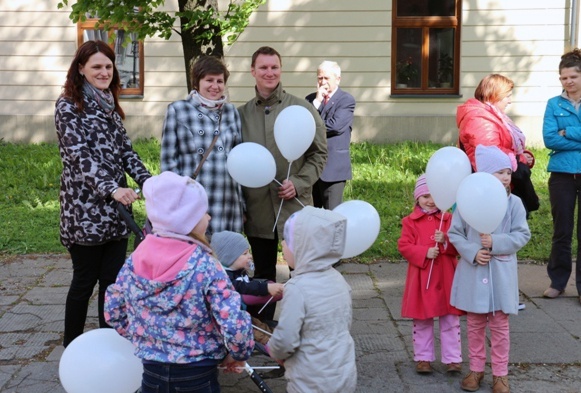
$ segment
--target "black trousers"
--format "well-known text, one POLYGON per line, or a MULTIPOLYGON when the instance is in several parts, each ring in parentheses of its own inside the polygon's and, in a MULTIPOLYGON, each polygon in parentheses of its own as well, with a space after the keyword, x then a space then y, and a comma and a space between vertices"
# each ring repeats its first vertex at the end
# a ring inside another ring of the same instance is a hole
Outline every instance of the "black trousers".
POLYGON ((319 179, 313 186, 313 191, 312 191, 314 207, 323 208, 329 210, 333 210, 337 206, 343 202, 343 195, 346 181, 330 182, 326 182, 319 179))
POLYGON ((99 282, 98 299, 98 310, 99 324, 100 328, 109 327, 104 318, 104 298, 107 287, 115 281, 118 274, 125 261, 128 241, 127 239, 121 239, 94 246, 73 245, 69 250, 72 259, 73 271, 73 276, 66 300, 64 338, 63 345, 66 346, 77 337, 83 333, 89 304, 95 285, 99 282))
POLYGON ((552 246, 547 267, 547 272, 551 282, 550 287, 559 290, 564 290, 572 273, 572 239, 575 229, 577 243, 575 272, 576 287, 579 295, 581 295, 581 175, 552 172, 549 178, 548 185, 553 221, 553 227, 552 246), (577 227, 575 228, 575 211, 577 207, 577 227))

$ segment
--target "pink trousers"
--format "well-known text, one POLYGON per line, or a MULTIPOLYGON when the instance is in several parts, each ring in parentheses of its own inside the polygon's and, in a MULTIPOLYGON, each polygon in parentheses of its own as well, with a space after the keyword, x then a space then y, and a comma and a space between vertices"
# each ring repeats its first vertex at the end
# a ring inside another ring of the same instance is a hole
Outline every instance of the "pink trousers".
POLYGON ((509 328, 509 315, 497 310, 494 315, 492 313, 484 314, 467 313, 467 332, 470 366, 470 370, 476 372, 482 372, 485 370, 486 356, 486 326, 488 325, 490 331, 491 351, 491 364, 493 375, 498 376, 506 376, 508 373, 508 366, 510 345, 509 328))
MULTIPOLYGON (((461 336, 459 316, 455 315, 447 315, 439 317, 440 338, 441 346, 441 361, 446 364, 462 362, 461 345, 461 336)), ((414 361, 427 361, 431 362, 435 360, 434 339, 434 319, 427 319, 425 320, 413 319, 413 337, 414 361)))

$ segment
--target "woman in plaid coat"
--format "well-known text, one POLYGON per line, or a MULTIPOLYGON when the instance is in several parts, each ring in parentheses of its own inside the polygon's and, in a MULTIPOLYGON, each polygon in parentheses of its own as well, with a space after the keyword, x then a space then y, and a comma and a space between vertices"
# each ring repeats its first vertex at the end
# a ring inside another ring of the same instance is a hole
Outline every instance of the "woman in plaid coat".
POLYGON ((242 195, 240 185, 232 179, 227 170, 226 162, 228 154, 237 144, 241 143, 241 124, 238 112, 234 105, 226 102, 224 91, 229 72, 221 60, 211 56, 202 56, 194 64, 191 75, 193 89, 186 99, 171 103, 168 107, 163 125, 161 153, 161 171, 171 171, 184 176, 195 177, 204 187, 208 194, 209 204, 208 212, 212 218, 206 234, 227 230, 241 233, 243 222, 242 195), (196 177, 195 173, 205 153, 212 148, 196 177), (212 141, 217 134, 215 145, 211 147, 212 141))

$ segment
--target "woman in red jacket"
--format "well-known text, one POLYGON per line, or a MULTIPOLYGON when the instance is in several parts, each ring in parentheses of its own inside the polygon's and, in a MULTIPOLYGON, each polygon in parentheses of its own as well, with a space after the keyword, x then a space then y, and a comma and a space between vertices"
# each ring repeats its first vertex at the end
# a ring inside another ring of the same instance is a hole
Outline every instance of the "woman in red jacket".
POLYGON ((481 80, 475 91, 474 98, 469 99, 457 109, 456 121, 459 129, 459 145, 467 154, 475 171, 475 150, 477 145, 496 146, 507 154, 511 153, 516 156, 517 160, 523 164, 513 175, 513 193, 521 198, 527 212, 538 210, 538 199, 530 181, 530 170, 534 165, 535 160, 533 154, 525 148, 526 137, 516 124, 505 114, 506 108, 511 104, 512 92, 515 83, 510 79, 500 74, 489 74, 481 80))
POLYGON ((398 250, 408 262, 408 268, 402 304, 402 318, 413 318, 413 336, 414 358, 417 372, 423 374, 432 372, 431 362, 435 361, 434 340, 434 318, 439 317, 442 364, 446 364, 448 373, 460 373, 462 363, 459 316, 464 313, 450 305, 451 288, 457 263, 457 251, 448 240, 446 233, 451 223, 450 213, 440 211, 436 206, 427 187, 425 174, 417 179, 414 195, 416 202, 413 212, 402 219, 402 232, 398 242, 398 250))

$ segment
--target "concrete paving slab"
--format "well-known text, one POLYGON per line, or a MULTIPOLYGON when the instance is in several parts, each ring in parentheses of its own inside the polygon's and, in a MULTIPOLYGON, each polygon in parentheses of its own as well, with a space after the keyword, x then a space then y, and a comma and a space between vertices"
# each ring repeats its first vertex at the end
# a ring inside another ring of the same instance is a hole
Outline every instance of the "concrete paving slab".
MULTIPOLYGON (((64 313, 64 301, 70 280, 71 262, 67 255, 19 256, 0 266, 0 392, 7 393, 65 393, 58 380, 58 363, 63 352, 61 344, 64 313)), ((444 366, 439 362, 438 326, 436 322, 436 351, 438 359, 433 365, 435 372, 427 377, 416 374, 411 339, 411 320, 400 317, 401 301, 407 266, 404 261, 374 263, 369 265, 346 262, 337 267, 353 288, 353 319, 351 333, 355 342, 359 393, 375 393, 406 392, 410 393, 459 392, 460 376, 452 377, 446 374, 444 366)), ((520 289, 528 309, 511 318, 511 338, 510 379, 513 392, 558 393, 581 393, 581 325, 579 318, 581 308, 572 285, 568 286, 565 296, 552 300, 541 298, 548 282, 545 265, 519 264, 520 289)), ((253 393, 259 390, 246 374, 221 374, 222 393, 253 393)), ((96 300, 93 296, 90 306, 85 331, 98 327, 96 300)), ((284 393, 286 384, 283 377, 266 381, 273 393, 284 393)), ((274 365, 273 361, 263 356, 254 356, 248 361, 252 366, 274 365)), ((469 370, 466 352, 465 318, 461 318, 464 364, 464 371, 469 370)), ((277 267, 278 279, 284 282, 288 277, 288 267, 280 263, 277 267)), ((490 368, 487 364, 485 381, 481 391, 489 391, 492 381, 490 368)))

